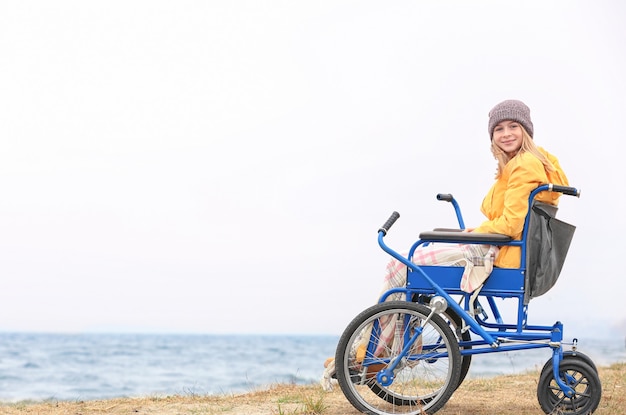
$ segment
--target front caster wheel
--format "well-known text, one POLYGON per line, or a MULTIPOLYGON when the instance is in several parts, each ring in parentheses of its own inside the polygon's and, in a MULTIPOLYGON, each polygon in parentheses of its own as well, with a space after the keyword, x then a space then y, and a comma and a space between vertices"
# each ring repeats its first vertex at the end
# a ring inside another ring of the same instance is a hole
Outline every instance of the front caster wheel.
POLYGON ((543 411, 547 414, 556 413, 566 415, 588 415, 593 413, 598 406, 601 398, 601 382, 595 369, 584 360, 570 357, 562 360, 559 369, 559 378, 574 391, 570 397, 562 391, 554 378, 552 364, 546 364, 541 373, 538 385, 537 394, 539 403, 543 411))

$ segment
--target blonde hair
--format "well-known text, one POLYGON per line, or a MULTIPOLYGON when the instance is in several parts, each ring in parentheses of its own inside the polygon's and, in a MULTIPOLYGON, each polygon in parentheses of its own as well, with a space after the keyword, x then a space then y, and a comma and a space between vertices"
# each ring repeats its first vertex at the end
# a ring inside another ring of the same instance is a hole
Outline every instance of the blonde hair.
POLYGON ((491 147, 491 151, 498 163, 496 173, 496 179, 500 177, 507 163, 513 158, 520 154, 527 152, 531 153, 541 161, 544 167, 547 172, 552 172, 556 170, 552 163, 539 151, 533 140, 524 127, 520 123, 520 127, 522 130, 522 143, 520 148, 516 154, 512 157, 510 157, 501 149, 497 145, 492 138, 491 147))

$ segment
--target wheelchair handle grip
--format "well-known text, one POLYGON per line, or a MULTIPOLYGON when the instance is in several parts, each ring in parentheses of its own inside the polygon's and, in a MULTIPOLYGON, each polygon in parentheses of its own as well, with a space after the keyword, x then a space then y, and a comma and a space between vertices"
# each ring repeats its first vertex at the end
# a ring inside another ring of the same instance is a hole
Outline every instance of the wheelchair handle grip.
POLYGON ((572 196, 580 197, 580 190, 573 187, 562 186, 558 185, 552 185, 552 186, 551 190, 555 192, 560 192, 560 193, 572 196))
POLYGON ((436 195, 437 200, 443 201, 452 202, 453 198, 452 194, 440 194, 442 193, 436 195))
POLYGON ((378 233, 383 232, 383 235, 386 235, 387 232, 400 216, 399 212, 394 211, 389 218, 382 226, 383 227, 379 228, 378 233))

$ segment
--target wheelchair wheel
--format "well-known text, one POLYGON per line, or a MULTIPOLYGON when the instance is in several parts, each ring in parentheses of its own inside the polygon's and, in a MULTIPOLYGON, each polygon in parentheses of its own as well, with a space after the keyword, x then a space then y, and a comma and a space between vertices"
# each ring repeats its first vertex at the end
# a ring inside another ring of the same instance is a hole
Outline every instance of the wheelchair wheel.
POLYGON ((400 301, 390 301, 375 305, 363 311, 350 323, 339 340, 336 355, 336 376, 342 391, 350 403, 359 411, 370 414, 432 414, 443 407, 458 385, 461 367, 461 357, 457 340, 448 323, 438 314, 431 315, 431 309, 423 305, 400 301), (394 372, 388 372, 387 367, 397 361, 394 372))
MULTIPOLYGON (((373 392, 386 401, 395 405, 416 405, 416 400, 407 400, 406 397, 399 396, 392 390, 386 388, 374 380, 373 382, 369 382, 368 385, 373 392)), ((462 324, 462 320, 454 310, 448 307, 445 312, 439 315, 449 324, 453 332, 456 336, 457 340, 471 341, 471 334, 468 332, 461 332, 462 324)), ((458 388, 466 376, 470 367, 471 359, 470 355, 465 356, 461 355, 461 369, 458 383, 455 390, 458 388)), ((436 393, 430 395, 421 397, 419 404, 424 405, 437 396, 436 393)), ((430 302, 430 297, 427 297, 426 305, 430 302)), ((471 349, 471 345, 463 347, 465 349, 471 349)))
MULTIPOLYGON (((374 378, 372 381, 367 383, 368 387, 377 395, 381 398, 394 405, 415 405, 417 401, 396 394, 393 390, 388 389, 380 384, 374 378)), ((462 320, 452 308, 447 308, 443 314, 440 314, 444 320, 450 325, 453 332, 457 337, 457 342, 460 338, 465 341, 471 341, 471 335, 469 332, 461 333, 462 324, 462 320)), ((471 361, 471 356, 461 356, 461 367, 459 380, 456 389, 459 387, 468 372, 471 361)), ((419 400, 419 405, 424 405, 432 400, 438 394, 434 393, 423 397, 419 400)), ((471 346, 465 346, 464 349, 471 348, 471 346)), ((427 297, 429 301, 431 297, 427 297)))
POLYGON ((547 414, 557 413, 565 415, 587 415, 593 413, 599 404, 601 397, 601 383, 596 369, 588 364, 584 358, 580 358, 573 355, 565 356, 559 365, 559 376, 562 381, 574 390, 573 396, 567 396, 560 388, 554 379, 551 361, 547 362, 542 370, 538 384, 537 393, 539 403, 543 411, 547 414))

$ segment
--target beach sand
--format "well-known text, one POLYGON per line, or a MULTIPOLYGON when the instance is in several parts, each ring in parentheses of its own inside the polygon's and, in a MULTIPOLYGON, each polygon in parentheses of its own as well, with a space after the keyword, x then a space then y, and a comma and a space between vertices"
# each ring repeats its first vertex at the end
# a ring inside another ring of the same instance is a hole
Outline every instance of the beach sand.
MULTIPOLYGON (((150 414, 171 415, 310 415, 314 414, 329 415, 359 414, 344 397, 338 386, 331 392, 324 392, 319 385, 298 386, 294 385, 275 385, 265 390, 253 391, 244 394, 215 396, 193 395, 160 397, 128 398, 94 401, 57 402, 53 401, 10 403, 0 404, 0 413, 8 415, 89 415, 93 414, 132 415, 150 414)), ((468 379, 462 384, 442 410, 438 411, 436 415, 492 415, 497 414, 534 415, 543 413, 537 401, 536 392, 539 370, 523 374, 481 379, 468 379)), ((595 415, 623 415, 626 407, 626 362, 599 368, 604 394, 595 415)))

